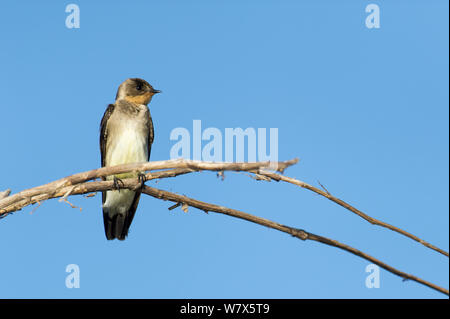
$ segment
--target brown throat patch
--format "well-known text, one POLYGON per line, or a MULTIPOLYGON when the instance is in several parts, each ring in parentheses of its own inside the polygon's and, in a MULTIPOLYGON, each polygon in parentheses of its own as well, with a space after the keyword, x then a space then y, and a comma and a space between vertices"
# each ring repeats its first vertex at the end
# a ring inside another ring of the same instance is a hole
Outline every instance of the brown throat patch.
POLYGON ((152 92, 147 92, 143 94, 135 96, 126 96, 125 99, 126 100, 132 103, 139 104, 139 105, 142 104, 147 105, 150 100, 153 94, 152 92))

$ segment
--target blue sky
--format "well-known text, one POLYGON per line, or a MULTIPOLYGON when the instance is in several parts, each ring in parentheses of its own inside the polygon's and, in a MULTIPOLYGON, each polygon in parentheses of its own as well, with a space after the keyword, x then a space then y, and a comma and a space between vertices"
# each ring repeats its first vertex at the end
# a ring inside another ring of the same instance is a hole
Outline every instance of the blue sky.
MULTIPOLYGON (((400 227, 448 251, 449 247, 449 84, 448 1, 428 1, 190 1, 143 1, 1 2, 0 11, 1 157, 0 191, 9 188, 15 192, 100 166, 98 141, 99 123, 107 104, 113 102, 118 85, 128 77, 142 77, 164 93, 154 98, 150 105, 156 131, 151 160, 166 160, 174 143, 168 137, 176 126, 192 130, 193 120, 200 119, 204 128, 278 128, 280 161, 298 157, 302 160, 285 174, 315 185, 320 181, 327 189, 370 215, 400 227), (380 29, 367 29, 365 7, 372 2, 380 5, 380 29), (80 7, 80 29, 67 29, 65 6, 73 2, 80 7)), ((56 200, 47 201, 31 214, 31 206, 0 221, 0 239, 3 244, 0 260, 0 298, 440 298, 444 295, 381 270, 379 288, 365 288, 367 261, 331 247, 312 242, 303 242, 282 233, 230 217, 190 209, 187 214, 178 209, 168 212, 169 203, 146 197, 142 198, 127 241, 107 241, 104 236, 100 194, 91 198, 71 197, 69 201, 82 208, 82 212, 56 200), (65 285, 67 264, 80 266, 80 288, 68 289, 65 285)), ((257 182, 242 174, 227 173, 223 182, 212 173, 205 172, 147 184, 203 200, 237 209, 341 241, 362 250, 406 272, 449 288, 449 259, 389 230, 371 225, 328 200, 288 184, 257 182)))

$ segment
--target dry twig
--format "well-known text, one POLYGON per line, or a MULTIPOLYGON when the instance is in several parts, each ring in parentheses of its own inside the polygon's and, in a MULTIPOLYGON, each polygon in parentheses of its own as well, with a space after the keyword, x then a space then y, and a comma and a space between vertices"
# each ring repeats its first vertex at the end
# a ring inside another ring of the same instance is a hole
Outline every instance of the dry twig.
MULTIPOLYGON (((115 189, 113 181, 89 181, 101 177, 128 172, 135 172, 152 171, 146 174, 146 180, 174 177, 185 174, 206 170, 221 172, 226 171, 241 171, 254 174, 256 179, 282 181, 290 183, 312 191, 323 196, 349 210, 373 224, 390 229, 415 240, 430 248, 448 256, 446 252, 426 242, 411 234, 396 227, 380 221, 365 214, 343 201, 331 195, 327 190, 323 191, 304 182, 272 172, 264 170, 271 164, 267 162, 251 163, 210 163, 191 161, 166 161, 120 165, 98 169, 76 174, 67 177, 47 184, 26 190, 11 196, 6 191, 1 193, 7 195, 0 198, 0 218, 31 204, 40 203, 48 199, 60 197, 65 201, 68 196, 111 190, 115 189)), ((161 199, 176 203, 168 209, 173 209, 181 205, 186 213, 189 205, 205 212, 211 211, 242 219, 281 231, 303 240, 311 240, 342 249, 374 263, 390 272, 408 280, 412 280, 448 295, 448 290, 417 277, 403 272, 394 268, 363 252, 334 240, 299 229, 287 226, 233 209, 203 202, 184 196, 154 188, 145 185, 142 193, 161 199)), ((140 180, 134 178, 123 179, 123 188, 136 189, 141 186, 140 180)), ((291 165, 295 164, 299 160, 294 160, 278 163, 278 171, 282 172, 291 165)))
POLYGON ((372 217, 368 215, 357 209, 351 205, 340 199, 333 196, 319 183, 323 187, 325 191, 324 191, 311 185, 293 178, 270 172, 266 172, 260 170, 254 172, 267 177, 268 177, 276 181, 282 181, 287 182, 305 189, 309 190, 326 198, 334 202, 359 216, 370 223, 374 225, 380 226, 391 230, 407 237, 416 241, 420 243, 426 247, 436 251, 448 257, 449 257, 449 253, 440 248, 435 246, 416 236, 400 228, 379 220, 372 217))
POLYGON ((302 240, 310 240, 318 242, 344 250, 369 261, 402 278, 408 280, 412 280, 436 290, 442 293, 449 295, 448 290, 410 274, 405 273, 359 250, 335 240, 308 232, 304 230, 295 228, 280 224, 270 220, 259 217, 237 210, 204 202, 184 196, 176 194, 156 188, 144 186, 143 193, 159 199, 167 200, 197 208, 203 211, 211 211, 242 219, 286 233, 302 240))

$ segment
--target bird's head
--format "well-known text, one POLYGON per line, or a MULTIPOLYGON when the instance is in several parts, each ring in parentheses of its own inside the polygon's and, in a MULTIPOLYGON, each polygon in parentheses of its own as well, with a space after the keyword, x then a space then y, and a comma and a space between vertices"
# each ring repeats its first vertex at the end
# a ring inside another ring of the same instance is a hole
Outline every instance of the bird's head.
POLYGON ((154 89, 149 83, 142 79, 138 78, 129 78, 120 85, 118 89, 116 97, 116 101, 119 100, 124 99, 131 103, 147 105, 151 100, 154 94, 160 93, 161 91, 154 89))

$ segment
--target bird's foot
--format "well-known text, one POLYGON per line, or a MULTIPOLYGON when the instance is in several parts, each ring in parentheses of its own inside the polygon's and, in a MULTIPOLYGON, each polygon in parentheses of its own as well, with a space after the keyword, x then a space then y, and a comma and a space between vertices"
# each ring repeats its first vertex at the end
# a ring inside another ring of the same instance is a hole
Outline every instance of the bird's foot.
POLYGON ((141 184, 141 188, 144 188, 145 184, 145 183, 147 180, 146 175, 142 173, 138 173, 138 179, 141 184))
POLYGON ((123 189, 124 185, 123 181, 119 178, 118 178, 115 176, 114 175, 113 182, 114 188, 120 192, 120 188, 122 187, 123 189))

